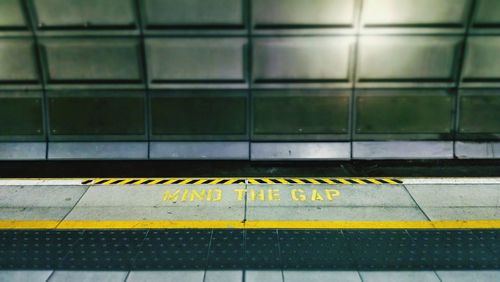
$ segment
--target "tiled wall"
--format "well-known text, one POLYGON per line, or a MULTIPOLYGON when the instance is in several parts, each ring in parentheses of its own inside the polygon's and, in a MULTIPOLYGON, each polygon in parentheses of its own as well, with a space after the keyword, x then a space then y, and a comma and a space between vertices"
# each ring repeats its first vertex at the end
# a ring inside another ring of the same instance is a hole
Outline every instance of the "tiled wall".
MULTIPOLYGON (((451 141, 497 142, 500 138, 500 1, 494 0, 84 0, 0 0, 0 142, 165 142, 252 142, 305 143, 375 141, 451 141)), ((153 157, 149 151, 143 158, 153 157)))

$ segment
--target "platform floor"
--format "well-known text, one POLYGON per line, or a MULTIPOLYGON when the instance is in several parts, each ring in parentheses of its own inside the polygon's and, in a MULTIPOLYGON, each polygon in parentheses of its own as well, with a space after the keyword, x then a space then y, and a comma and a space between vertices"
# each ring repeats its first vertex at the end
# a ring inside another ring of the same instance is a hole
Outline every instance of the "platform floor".
POLYGON ((123 282, 155 281, 174 282, 184 281, 189 282, 238 282, 242 281, 249 282, 301 282, 305 281, 316 282, 402 282, 419 282, 423 281, 438 282, 485 282, 500 281, 500 271, 359 271, 278 271, 274 270, 268 271, 251 270, 243 271, 238 270, 226 271, 58 271, 43 270, 39 271, 0 271, 0 282, 20 282, 24 281, 37 282, 89 281, 123 282))
POLYGON ((81 185, 82 180, 52 180, 40 181, 0 180, 0 228, 172 228, 385 228, 439 227, 448 228, 500 228, 500 180, 495 178, 479 179, 404 179, 404 184, 333 184, 252 184, 194 185, 81 185))
POLYGON ((242 184, 203 185, 162 184, 124 185, 83 185, 84 179, 54 180, 0 180, 0 281, 305 281, 500 281, 500 178, 431 178, 407 179, 399 184, 251 184, 247 178, 242 184))

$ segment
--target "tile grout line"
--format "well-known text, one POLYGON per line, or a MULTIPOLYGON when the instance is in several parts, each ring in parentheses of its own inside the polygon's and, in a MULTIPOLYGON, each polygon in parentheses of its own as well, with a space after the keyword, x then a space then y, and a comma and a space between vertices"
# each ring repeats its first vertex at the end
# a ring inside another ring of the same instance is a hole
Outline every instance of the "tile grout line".
POLYGON ((442 278, 440 277, 436 270, 433 270, 434 273, 439 280, 441 282, 443 282, 442 278))
POLYGON ((127 272, 127 276, 126 274, 124 281, 122 282, 127 282, 127 281, 132 270, 130 270, 127 272))
POLYGON ((285 282, 284 271, 284 262, 282 258, 282 255, 280 241, 279 231, 280 230, 276 229, 276 236, 278 252, 278 256, 280 263, 282 282, 285 282))
POLYGON ((247 220, 247 216, 248 202, 248 180, 245 180, 245 195, 244 208, 244 212, 243 225, 245 225, 247 220))
POLYGON ((131 260, 131 263, 130 268, 131 268, 127 274, 126 278, 124 282, 126 282, 132 270, 133 270, 138 257, 139 257, 139 247, 143 247, 142 246, 148 237, 151 230, 149 229, 147 229, 145 234, 143 238, 142 237, 142 241, 135 246, 136 252, 131 260))
POLYGON ((89 185, 85 190, 78 200, 75 204, 63 218, 58 222, 56 226, 54 226, 54 229, 57 229, 62 222, 65 221, 68 216, 76 207, 87 193, 92 186, 93 185, 89 185))
MULTIPOLYGON (((244 260, 244 266, 242 272, 242 282, 246 282, 246 270, 245 266, 247 257, 246 232, 246 230, 244 227, 243 232, 243 248, 244 254, 243 252, 244 260)), ((244 211, 243 226, 247 225, 246 224, 247 216, 247 207, 248 193, 247 188, 248 190, 248 178, 246 178, 245 181, 245 194, 244 211)))
POLYGON ((52 270, 51 274, 49 275, 45 281, 48 282, 49 282, 49 281, 53 276, 55 274, 56 270, 52 270))
POLYGON ((402 186, 408 194, 417 207, 427 219, 428 221, 432 222, 432 220, 430 218, 424 211, 420 206, 413 196, 407 188, 405 184, 401 184, 402 186))
POLYGON ((70 210, 57 224, 53 229, 57 229, 61 224, 62 222, 66 220, 66 219, 69 215, 75 208, 86 194, 88 191, 92 186, 91 184, 89 187, 88 185, 85 191, 76 202, 75 204, 70 210))
POLYGON ((207 270, 208 272, 209 267, 210 251, 211 251, 213 235, 214 234, 214 230, 212 229, 210 233, 210 237, 207 249, 206 261, 204 273, 202 280, 202 282, 205 282, 206 280, 207 270))
POLYGON ((364 282, 363 278, 360 271, 358 270, 355 271, 357 272, 361 282, 364 282))

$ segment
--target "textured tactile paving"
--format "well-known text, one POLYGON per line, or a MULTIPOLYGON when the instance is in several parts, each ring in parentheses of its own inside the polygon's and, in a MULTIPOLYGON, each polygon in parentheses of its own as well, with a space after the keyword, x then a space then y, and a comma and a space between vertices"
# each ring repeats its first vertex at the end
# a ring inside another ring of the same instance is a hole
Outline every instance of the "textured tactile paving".
POLYGON ((498 267, 498 261, 493 253, 498 251, 498 241, 493 239, 497 236, 498 231, 487 233, 482 240, 475 236, 477 232, 465 230, 449 231, 426 231, 414 230, 408 232, 415 243, 415 247, 412 251, 415 257, 419 259, 418 265, 424 268, 437 269, 486 269, 498 267))
POLYGON ((65 257, 75 245, 80 238, 82 238, 83 232, 77 231, 20 231, 0 231, 0 268, 5 269, 50 269, 59 268, 65 257))
POLYGON ((240 230, 214 230, 212 236, 209 253, 208 262, 208 269, 241 269, 241 267, 244 263, 245 259, 245 242, 244 240, 246 231, 240 230))
POLYGON ((245 235, 245 267, 249 269, 280 269, 282 266, 280 255, 280 248, 278 238, 278 232, 275 230, 247 230, 245 235))
POLYGON ((208 249, 212 231, 210 230, 151 230, 148 234, 137 253, 133 268, 136 269, 178 269, 182 270, 189 269, 205 269, 207 263, 208 249))
POLYGON ((278 270, 431 270, 463 270, 496 269, 500 268, 499 258, 500 250, 499 230, 280 230, 216 230, 202 229, 190 230, 90 230, 80 231, 30 230, 0 231, 0 269, 115 270, 229 270, 233 269, 278 270))
POLYGON ((122 270, 131 268, 133 259, 137 253, 137 249, 142 243, 148 231, 117 231, 87 231, 83 232, 76 242, 74 247, 69 251, 62 263, 60 268, 65 269, 80 269, 85 270, 90 269, 105 270, 118 269, 122 270))
POLYGON ((414 258, 412 255, 412 249, 417 247, 411 239, 408 233, 404 230, 362 230, 358 231, 344 231, 344 236, 349 244, 355 267, 359 269, 369 269, 373 270, 380 269, 407 269, 418 268, 418 264, 413 264, 414 258))
POLYGON ((284 269, 349 269, 352 265, 352 257, 344 236, 341 231, 319 230, 313 230, 309 231, 299 230, 279 230, 280 250, 284 269))

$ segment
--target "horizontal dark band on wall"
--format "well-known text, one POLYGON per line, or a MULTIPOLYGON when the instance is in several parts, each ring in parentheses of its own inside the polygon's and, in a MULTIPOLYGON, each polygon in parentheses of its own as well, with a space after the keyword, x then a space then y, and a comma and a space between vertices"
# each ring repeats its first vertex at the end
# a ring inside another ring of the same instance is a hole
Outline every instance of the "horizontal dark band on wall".
POLYGON ((3 84, 17 84, 21 85, 24 84, 28 84, 33 85, 38 84, 41 82, 38 80, 0 80, 0 83, 3 84))
POLYGON ((168 24, 148 24, 147 23, 146 28, 150 30, 189 30, 193 29, 200 30, 225 29, 229 29, 234 30, 244 29, 246 27, 242 24, 196 24, 188 25, 190 24, 184 25, 168 24))
POLYGON ((368 28, 460 28, 464 27, 464 25, 459 23, 436 23, 432 24, 365 24, 364 26, 368 28))
POLYGON ((139 26, 135 24, 113 25, 109 25, 93 24, 89 22, 85 24, 69 25, 44 25, 41 22, 38 26, 38 29, 44 31, 85 31, 100 30, 98 31, 105 30, 130 30, 135 29, 139 26))
POLYGON ((452 79, 441 79, 435 78, 437 79, 429 78, 425 78, 417 79, 419 78, 401 79, 366 79, 360 78, 362 79, 358 79, 358 82, 375 82, 373 83, 379 82, 383 82, 387 83, 394 82, 394 83, 398 82, 419 83, 423 83, 427 82, 432 83, 438 82, 445 83, 451 83, 456 82, 452 79))
POLYGON ((255 84, 256 83, 334 83, 349 82, 349 79, 254 79, 255 84))
POLYGON ((174 79, 155 79, 151 80, 151 83, 176 83, 180 84, 199 83, 243 83, 246 81, 243 79, 174 79))
POLYGON ((340 28, 352 28, 353 26, 354 25, 346 24, 331 24, 333 25, 325 24, 326 25, 320 24, 255 24, 254 28, 257 29, 319 29, 340 28))
POLYGON ((139 79, 91 79, 85 80, 87 79, 77 80, 68 80, 54 79, 50 79, 46 82, 48 83, 57 84, 116 84, 132 84, 143 83, 143 81, 139 79))

